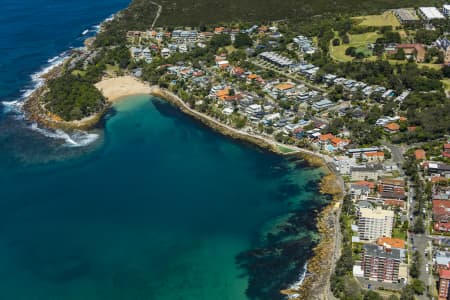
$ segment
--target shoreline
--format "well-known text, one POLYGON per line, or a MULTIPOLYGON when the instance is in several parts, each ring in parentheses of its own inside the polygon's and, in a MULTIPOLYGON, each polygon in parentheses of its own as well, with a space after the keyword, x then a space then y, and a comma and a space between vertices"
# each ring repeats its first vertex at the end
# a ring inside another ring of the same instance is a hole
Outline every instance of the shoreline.
MULTIPOLYGON (((122 76, 104 79, 95 85, 107 98, 108 104, 103 110, 83 120, 67 122, 49 118, 48 112, 40 105, 39 98, 45 90, 45 82, 43 87, 35 91, 25 102, 24 109, 28 118, 46 127, 72 130, 74 129, 85 130, 95 127, 113 104, 134 95, 150 95, 168 102, 206 126, 232 139, 253 144, 261 148, 282 156, 295 156, 305 160, 312 166, 322 168, 325 173, 320 184, 320 190, 321 194, 331 195, 332 199, 329 204, 325 206, 317 216, 316 225, 320 238, 319 243, 314 247, 312 256, 307 261, 307 275, 302 283, 295 282, 287 289, 279 291, 283 294, 300 299, 330 299, 330 279, 340 252, 340 235, 339 220, 340 208, 345 191, 342 179, 329 165, 333 158, 329 156, 313 151, 279 143, 271 139, 236 129, 191 108, 175 94, 158 86, 150 86, 142 81, 130 76, 122 76), (287 153, 282 152, 280 146, 293 152, 287 153)), ((57 71, 53 70, 47 79, 58 75, 57 71)))
POLYGON ((313 256, 307 260, 307 276, 300 285, 292 284, 290 288, 279 291, 283 294, 290 296, 295 296, 299 299, 330 299, 330 278, 334 269, 335 264, 340 255, 340 246, 341 240, 337 238, 340 233, 339 218, 342 201, 345 192, 342 179, 328 164, 331 158, 322 154, 308 150, 281 144, 263 137, 258 137, 225 125, 214 119, 192 109, 176 95, 169 91, 156 86, 152 86, 150 95, 160 98, 174 105, 187 114, 193 117, 214 130, 233 139, 251 143, 259 147, 284 156, 297 156, 305 160, 312 166, 322 168, 325 172, 320 184, 320 193, 325 195, 330 195, 332 198, 329 204, 325 206, 316 218, 316 226, 321 237, 319 242, 313 249, 313 256), (279 146, 286 147, 298 152, 290 153, 283 153, 277 147, 279 146))

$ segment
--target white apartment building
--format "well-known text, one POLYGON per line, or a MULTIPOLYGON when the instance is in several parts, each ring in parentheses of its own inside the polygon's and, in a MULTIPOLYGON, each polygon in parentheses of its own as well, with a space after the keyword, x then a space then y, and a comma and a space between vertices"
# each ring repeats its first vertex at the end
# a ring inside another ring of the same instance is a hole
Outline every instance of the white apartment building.
POLYGON ((360 208, 358 216, 359 216, 358 224, 359 230, 359 236, 361 240, 371 241, 375 241, 380 237, 391 237, 393 227, 394 223, 394 212, 389 210, 384 210, 379 207, 375 209, 369 208, 360 208))

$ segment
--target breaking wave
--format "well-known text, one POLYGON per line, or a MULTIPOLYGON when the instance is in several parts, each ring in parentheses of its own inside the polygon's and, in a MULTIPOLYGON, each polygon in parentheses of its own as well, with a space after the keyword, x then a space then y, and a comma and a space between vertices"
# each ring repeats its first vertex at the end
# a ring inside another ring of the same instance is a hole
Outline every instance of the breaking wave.
POLYGON ((70 134, 62 130, 58 129, 54 130, 50 129, 40 128, 37 123, 33 123, 29 128, 49 138, 61 140, 64 140, 65 143, 62 145, 69 147, 83 147, 89 145, 95 141, 99 138, 99 134, 86 132, 77 130, 70 134))
MULTIPOLYGON (((10 101, 0 101, 0 107, 4 113, 12 115, 15 120, 24 120, 25 118, 23 111, 24 100, 31 96, 33 92, 43 86, 45 82, 43 76, 56 67, 64 63, 65 60, 70 57, 73 46, 70 50, 65 51, 58 55, 48 59, 46 64, 38 71, 31 75, 31 81, 29 85, 21 90, 21 94, 18 100, 10 101)), ((54 130, 39 128, 37 124, 33 123, 29 128, 49 138, 64 140, 67 147, 82 147, 90 144, 99 138, 99 134, 80 131, 74 131, 73 133, 69 134, 61 130, 54 130)), ((96 34, 100 31, 101 25, 104 22, 113 21, 114 13, 101 23, 83 31, 82 34, 83 39, 96 34)))

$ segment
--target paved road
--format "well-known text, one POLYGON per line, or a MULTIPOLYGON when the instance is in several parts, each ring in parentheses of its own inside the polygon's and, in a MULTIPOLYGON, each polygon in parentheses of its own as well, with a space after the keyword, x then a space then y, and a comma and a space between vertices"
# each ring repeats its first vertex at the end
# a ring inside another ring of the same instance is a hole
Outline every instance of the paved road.
MULTIPOLYGON (((426 235, 421 234, 419 235, 410 235, 413 237, 414 241, 413 247, 419 252, 421 259, 420 271, 419 280, 425 283, 425 286, 429 286, 431 290, 435 290, 434 285, 434 279, 431 268, 432 262, 432 249, 431 245, 432 241, 432 238, 426 235), (427 273, 426 268, 427 263, 430 266, 427 273)), ((417 297, 418 299, 422 300, 431 299, 427 296, 427 292, 426 294, 417 297)))

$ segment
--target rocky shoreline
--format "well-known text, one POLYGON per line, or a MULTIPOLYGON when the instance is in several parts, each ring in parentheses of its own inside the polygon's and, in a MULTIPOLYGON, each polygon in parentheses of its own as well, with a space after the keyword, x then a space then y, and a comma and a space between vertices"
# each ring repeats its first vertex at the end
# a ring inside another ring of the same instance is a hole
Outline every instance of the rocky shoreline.
POLYGON ((334 265, 340 254, 340 240, 336 238, 340 233, 339 222, 340 208, 344 193, 343 179, 330 168, 324 156, 318 153, 314 153, 309 151, 301 152, 299 148, 297 153, 289 154, 284 153, 279 150, 276 143, 270 143, 264 139, 243 133, 237 130, 231 130, 226 126, 203 115, 187 107, 181 99, 169 91, 158 87, 152 87, 151 95, 161 98, 178 107, 185 113, 200 121, 207 126, 231 138, 254 144, 261 148, 274 152, 281 155, 293 156, 297 156, 305 160, 312 166, 323 168, 325 171, 325 175, 322 179, 320 185, 320 192, 325 195, 330 195, 333 199, 319 214, 317 218, 317 225, 318 231, 321 237, 319 244, 313 249, 314 255, 309 260, 307 266, 307 274, 309 274, 300 286, 293 285, 290 289, 279 291, 284 294, 299 299, 329 299, 330 293, 329 283, 331 275, 334 269, 334 265))
MULTIPOLYGON (((289 297, 299 299, 329 299, 330 293, 329 284, 331 275, 334 269, 334 265, 339 256, 340 250, 340 241, 338 237, 340 232, 339 223, 340 206, 344 193, 342 179, 328 165, 329 157, 312 151, 283 145, 271 140, 234 129, 212 118, 192 109, 176 95, 166 89, 153 85, 150 89, 150 95, 163 99, 210 128, 233 139, 253 144, 263 149, 285 156, 296 156, 307 161, 312 166, 323 168, 326 175, 321 179, 320 190, 322 194, 331 195, 333 200, 318 214, 316 226, 321 237, 319 244, 313 249, 314 255, 309 260, 307 266, 307 275, 302 284, 294 284, 288 289, 279 291, 289 297), (288 147, 293 153, 283 153, 278 146, 288 147)), ((68 130, 87 130, 95 127, 110 107, 110 104, 100 112, 82 120, 67 122, 53 117, 42 106, 39 99, 45 91, 45 85, 33 93, 26 102, 24 106, 27 118, 45 127, 50 128, 68 130)), ((60 73, 57 71, 45 78, 49 79, 60 73)))

